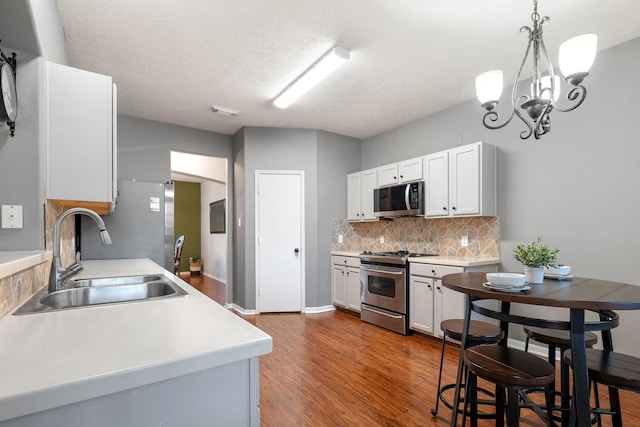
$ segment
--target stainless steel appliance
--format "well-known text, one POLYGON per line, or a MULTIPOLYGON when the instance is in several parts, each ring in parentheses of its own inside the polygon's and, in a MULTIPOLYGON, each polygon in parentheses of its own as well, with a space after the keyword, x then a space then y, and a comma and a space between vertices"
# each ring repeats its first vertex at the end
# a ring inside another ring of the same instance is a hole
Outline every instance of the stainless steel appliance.
POLYGON ((424 181, 408 183, 374 189, 374 214, 379 217, 390 217, 413 216, 424 215, 424 181))
POLYGON ((408 257, 431 256, 432 254, 411 253, 407 251, 389 252, 364 252, 360 255, 361 266, 360 270, 361 292, 361 319, 365 321, 405 335, 410 333, 408 322, 409 302, 409 284, 408 257))

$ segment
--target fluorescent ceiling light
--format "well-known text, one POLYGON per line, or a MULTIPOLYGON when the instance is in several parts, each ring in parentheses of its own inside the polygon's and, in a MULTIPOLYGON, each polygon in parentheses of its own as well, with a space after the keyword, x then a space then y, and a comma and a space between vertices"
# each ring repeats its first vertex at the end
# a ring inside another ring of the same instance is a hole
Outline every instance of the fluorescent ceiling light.
POLYGON ((304 94, 350 58, 350 53, 346 49, 339 47, 335 47, 330 50, 320 59, 315 63, 296 80, 280 93, 272 103, 279 108, 286 108, 304 94))

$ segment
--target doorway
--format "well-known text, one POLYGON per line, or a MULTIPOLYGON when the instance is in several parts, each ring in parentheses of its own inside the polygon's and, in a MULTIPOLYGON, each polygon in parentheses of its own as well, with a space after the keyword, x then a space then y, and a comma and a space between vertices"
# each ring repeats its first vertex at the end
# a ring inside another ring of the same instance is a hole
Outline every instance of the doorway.
MULTIPOLYGON (((189 272, 188 255, 200 255, 202 260, 201 274, 222 283, 227 287, 226 295, 231 296, 231 285, 230 269, 231 263, 230 250, 232 230, 228 227, 229 217, 225 211, 225 232, 212 232, 210 225, 210 204, 219 200, 228 200, 229 188, 227 183, 228 175, 227 159, 223 158, 175 151, 171 151, 171 176, 173 181, 199 185, 199 199, 189 203, 189 207, 198 217, 199 230, 192 232, 199 237, 198 242, 189 239, 185 236, 185 253, 183 250, 184 263, 180 271, 189 272)), ((179 221, 180 212, 176 212, 176 221, 179 221)), ((176 198, 181 197, 177 193, 176 198)), ((229 203, 226 204, 228 210, 229 203)))
POLYGON ((304 171, 266 171, 256 171, 256 289, 256 312, 302 312, 304 296, 304 171))

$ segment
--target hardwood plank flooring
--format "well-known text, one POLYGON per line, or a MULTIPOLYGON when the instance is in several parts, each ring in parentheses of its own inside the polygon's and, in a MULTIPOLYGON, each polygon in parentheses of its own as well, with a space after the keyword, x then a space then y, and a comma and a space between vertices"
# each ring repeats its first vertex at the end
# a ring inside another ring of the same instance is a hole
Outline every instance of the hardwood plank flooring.
MULTIPOLYGON (((444 427, 449 425, 451 411, 440 403, 439 415, 433 418, 429 410, 434 407, 441 346, 440 341, 418 334, 403 336, 363 322, 356 316, 340 311, 316 314, 263 314, 244 318, 272 336, 274 341, 274 352, 260 358, 260 403, 262 427, 296 426, 421 426, 444 427)), ((624 426, 640 426, 640 415, 635 409, 640 407, 640 395, 621 390, 624 426)), ((456 376, 458 349, 452 345, 446 347, 443 383, 451 383, 456 376)), ((219 302, 220 293, 214 290, 224 284, 206 284, 211 279, 204 276, 181 277, 187 281, 201 281, 200 288, 206 295, 213 286, 212 298, 219 302)), ((522 409, 521 427, 545 425, 532 411, 522 409)), ((495 425, 495 420, 480 420, 479 427, 495 425)), ((603 426, 611 426, 610 416, 603 416, 603 426)), ((606 389, 601 387, 601 401, 606 402, 606 389)))

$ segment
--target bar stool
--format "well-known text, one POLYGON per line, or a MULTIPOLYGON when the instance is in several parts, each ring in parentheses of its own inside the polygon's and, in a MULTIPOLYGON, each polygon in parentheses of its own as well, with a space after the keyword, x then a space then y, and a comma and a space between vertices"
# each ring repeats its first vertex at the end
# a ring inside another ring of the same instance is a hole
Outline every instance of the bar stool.
POLYGON ((551 419, 551 395, 549 386, 555 379, 555 368, 548 362, 539 357, 521 350, 512 348, 495 346, 475 346, 464 350, 464 362, 467 369, 467 391, 465 395, 465 401, 462 426, 464 425, 467 412, 467 406, 471 403, 472 426, 476 423, 475 399, 476 395, 475 385, 478 377, 495 384, 497 388, 496 395, 496 424, 503 425, 497 420, 504 420, 505 407, 504 396, 504 389, 507 389, 507 426, 512 427, 519 425, 519 391, 534 388, 545 387, 546 406, 549 419, 551 419))
MULTIPOLYGON (((522 326, 526 336, 525 347, 525 351, 528 351, 529 339, 548 345, 548 361, 552 366, 556 367, 556 349, 559 349, 561 355, 567 350, 571 348, 571 344, 569 331, 534 327, 528 326, 522 326)), ((566 364, 561 363, 560 368, 560 396, 561 400, 560 411, 564 411, 562 419, 562 426, 568 426, 568 413, 570 405, 570 398, 569 369, 566 364)), ((597 343, 598 339, 597 335, 593 332, 587 331, 585 334, 585 343, 587 348, 591 348, 597 343)), ((557 394, 554 381, 551 385, 551 392, 555 403, 555 397, 557 394)), ((596 399, 598 398, 596 388, 596 399)))
MULTIPOLYGON (((586 356, 589 379, 592 381, 609 387, 609 395, 611 406, 610 411, 604 410, 600 408, 596 408, 596 413, 610 413, 612 416, 612 423, 614 427, 623 427, 622 417, 618 393, 618 389, 623 389, 635 392, 640 394, 640 358, 624 354, 606 350, 586 349, 586 356)), ((569 366, 572 366, 572 355, 571 350, 566 350, 563 354, 563 362, 569 366)), ((595 404, 599 407, 599 402, 595 404)))
MULTIPOLYGON (((462 341, 464 319, 449 319, 441 322, 440 326, 443 333, 441 356, 435 409, 430 410, 433 416, 437 416, 439 402, 442 401, 449 409, 453 409, 453 404, 447 401, 442 393, 450 389, 455 388, 456 383, 441 386, 443 363, 445 346, 447 338, 460 342, 462 341)), ((504 335, 502 330, 497 326, 486 322, 475 320, 471 320, 467 340, 467 347, 486 344, 496 344, 502 339, 504 335)), ((495 414, 483 414, 478 418, 493 418, 495 414)), ((486 390, 480 390, 493 397, 493 394, 486 390)))

